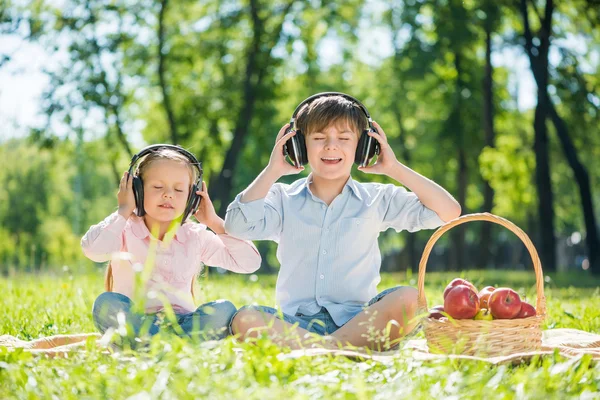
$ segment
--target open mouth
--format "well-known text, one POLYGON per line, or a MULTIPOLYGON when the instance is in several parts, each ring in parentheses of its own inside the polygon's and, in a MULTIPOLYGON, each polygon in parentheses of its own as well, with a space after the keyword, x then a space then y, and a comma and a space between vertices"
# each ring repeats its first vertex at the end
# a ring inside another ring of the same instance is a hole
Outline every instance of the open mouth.
POLYGON ((326 164, 333 165, 341 162, 342 160, 342 158, 334 157, 324 157, 320 159, 326 164))
POLYGON ((172 205, 168 204, 163 204, 159 205, 159 208, 170 209, 174 209, 174 207, 172 205))

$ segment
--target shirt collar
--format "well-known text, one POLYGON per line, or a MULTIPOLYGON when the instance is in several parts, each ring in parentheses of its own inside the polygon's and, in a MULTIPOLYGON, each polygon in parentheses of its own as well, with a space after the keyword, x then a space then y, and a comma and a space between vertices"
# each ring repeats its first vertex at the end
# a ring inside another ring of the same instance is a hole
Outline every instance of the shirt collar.
MULTIPOLYGON (((299 182, 295 188, 289 192, 289 195, 296 195, 300 193, 305 190, 309 192, 309 185, 312 181, 312 173, 301 182, 299 182)), ((343 191, 347 187, 351 188, 350 189, 358 199, 362 201, 362 197, 356 183, 352 178, 352 176, 350 176, 347 181, 345 185, 343 191)))
POLYGON ((289 195, 295 195, 300 194, 303 190, 308 190, 308 186, 309 184, 312 180, 312 176, 310 174, 307 178, 303 178, 303 180, 302 181, 297 183, 295 188, 292 189, 289 193, 289 195))
MULTIPOLYGON (((130 218, 131 228, 133 233, 136 237, 140 239, 144 239, 151 236, 151 234, 144 222, 142 217, 134 217, 136 216, 130 218)), ((189 236, 186 229, 183 230, 184 226, 178 226, 175 234, 174 239, 181 243, 183 243, 187 240, 189 236)))
POLYGON ((363 200, 359 189, 356 182, 352 178, 352 176, 351 175, 346 183, 346 187, 350 187, 354 194, 358 199, 362 201, 363 200))

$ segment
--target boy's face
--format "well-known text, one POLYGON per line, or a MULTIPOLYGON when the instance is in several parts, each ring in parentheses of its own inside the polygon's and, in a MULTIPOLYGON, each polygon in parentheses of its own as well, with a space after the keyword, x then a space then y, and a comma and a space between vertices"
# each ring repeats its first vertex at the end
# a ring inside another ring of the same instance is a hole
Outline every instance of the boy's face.
POLYGON ((306 137, 306 143, 308 162, 311 167, 313 174, 322 178, 331 180, 348 178, 354 161, 358 140, 358 134, 347 121, 340 120, 330 124, 325 128, 318 132, 310 132, 306 137))
POLYGON ((182 215, 185 209, 191 183, 190 171, 188 167, 183 163, 171 160, 157 160, 148 167, 143 176, 144 192, 144 206, 147 218, 159 222, 169 222, 182 215))

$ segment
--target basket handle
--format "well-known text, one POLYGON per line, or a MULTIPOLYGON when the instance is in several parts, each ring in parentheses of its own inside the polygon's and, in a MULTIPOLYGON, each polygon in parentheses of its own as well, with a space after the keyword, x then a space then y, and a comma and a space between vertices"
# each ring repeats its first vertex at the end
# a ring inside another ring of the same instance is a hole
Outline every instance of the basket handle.
POLYGON ((462 216, 450 221, 439 228, 431 237, 428 241, 423 252, 419 265, 418 284, 418 308, 423 311, 427 311, 427 301, 425 297, 424 282, 427 262, 433 246, 444 233, 456 226, 473 221, 486 221, 495 223, 503 226, 513 232, 524 244, 529 252, 532 259, 536 278, 537 301, 536 306, 537 315, 546 315, 546 300, 544 294, 544 284, 542 268, 540 259, 536 250, 530 239, 524 231, 511 222, 501 217, 488 213, 475 213, 462 216))

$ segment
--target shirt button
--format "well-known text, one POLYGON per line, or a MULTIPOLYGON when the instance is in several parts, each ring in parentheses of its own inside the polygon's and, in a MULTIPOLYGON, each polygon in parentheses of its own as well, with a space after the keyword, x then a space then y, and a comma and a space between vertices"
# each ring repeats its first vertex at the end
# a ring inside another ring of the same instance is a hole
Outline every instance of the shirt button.
POLYGON ((321 252, 325 255, 328 253, 326 252, 328 251, 324 250, 321 252))
POLYGON ((324 279, 324 275, 320 275, 320 279, 324 279))
POLYGON ((325 203, 324 205, 323 203, 322 208, 325 209, 326 207, 325 203))
POLYGON ((330 230, 331 229, 327 228, 326 227, 325 232, 329 232, 330 230))

